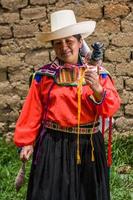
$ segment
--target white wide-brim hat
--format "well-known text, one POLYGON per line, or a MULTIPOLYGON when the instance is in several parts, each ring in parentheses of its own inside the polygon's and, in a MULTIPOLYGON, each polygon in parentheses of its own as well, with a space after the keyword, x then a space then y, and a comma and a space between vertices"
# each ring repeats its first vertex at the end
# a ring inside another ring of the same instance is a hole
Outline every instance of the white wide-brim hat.
POLYGON ((46 42, 50 41, 67 37, 78 34, 81 34, 82 38, 85 38, 92 34, 95 28, 96 24, 96 22, 94 21, 88 21, 78 22, 77 24, 76 19, 74 13, 72 10, 59 10, 61 11, 57 11, 51 14, 51 32, 44 32, 36 33, 37 39, 42 42, 46 42))

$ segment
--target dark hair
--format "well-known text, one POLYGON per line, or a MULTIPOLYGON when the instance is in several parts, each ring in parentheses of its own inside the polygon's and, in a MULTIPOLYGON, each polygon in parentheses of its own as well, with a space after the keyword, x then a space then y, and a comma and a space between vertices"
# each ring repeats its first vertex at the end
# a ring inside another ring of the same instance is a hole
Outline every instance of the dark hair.
POLYGON ((77 34, 72 36, 75 37, 79 42, 81 38, 82 38, 80 34, 77 34))
MULTIPOLYGON (((80 34, 77 34, 72 36, 75 37, 79 42, 81 38, 82 38, 80 34)), ((52 46, 53 46, 54 40, 51 41, 52 46)))

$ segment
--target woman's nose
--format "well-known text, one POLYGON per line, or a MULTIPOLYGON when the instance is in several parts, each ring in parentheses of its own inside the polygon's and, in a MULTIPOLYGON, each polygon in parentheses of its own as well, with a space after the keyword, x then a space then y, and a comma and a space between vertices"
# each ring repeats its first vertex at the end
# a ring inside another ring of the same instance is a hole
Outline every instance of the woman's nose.
POLYGON ((67 41, 62 41, 61 46, 62 49, 64 49, 68 48, 68 46, 66 42, 67 41))

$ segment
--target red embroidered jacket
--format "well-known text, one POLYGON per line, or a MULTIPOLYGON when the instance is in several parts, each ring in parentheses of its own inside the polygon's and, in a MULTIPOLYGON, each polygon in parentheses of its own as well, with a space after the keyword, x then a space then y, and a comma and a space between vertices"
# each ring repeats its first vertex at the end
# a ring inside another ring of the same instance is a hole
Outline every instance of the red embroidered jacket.
MULTIPOLYGON (((54 75, 53 77, 54 72, 46 70, 44 74, 39 76, 39 73, 35 74, 35 78, 33 80, 26 99, 22 109, 21 113, 17 122, 14 137, 14 141, 16 145, 21 147, 26 145, 33 144, 38 134, 39 130, 42 121, 46 116, 46 119, 57 123, 64 127, 69 127, 77 125, 77 115, 78 110, 77 97, 77 86, 73 85, 59 85, 56 81, 54 75), (45 113, 47 109, 47 114, 45 113), (49 75, 47 72, 49 71, 49 75)), ((95 102, 91 97, 93 96, 93 92, 88 85, 82 85, 81 108, 81 124, 85 124, 94 121, 96 114, 105 117, 109 117, 114 115, 120 106, 120 99, 118 94, 114 86, 112 81, 107 73, 105 73, 105 70, 103 75, 101 72, 100 78, 100 82, 104 89, 104 94, 103 98, 101 102, 95 102)))

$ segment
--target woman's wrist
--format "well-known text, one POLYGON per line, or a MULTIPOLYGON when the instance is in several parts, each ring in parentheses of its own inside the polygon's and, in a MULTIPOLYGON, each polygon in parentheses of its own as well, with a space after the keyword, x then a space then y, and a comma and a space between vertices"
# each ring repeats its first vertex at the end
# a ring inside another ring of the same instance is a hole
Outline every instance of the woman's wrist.
POLYGON ((102 86, 100 84, 99 87, 95 90, 94 91, 93 95, 97 101, 101 101, 103 97, 103 94, 104 90, 102 86))

